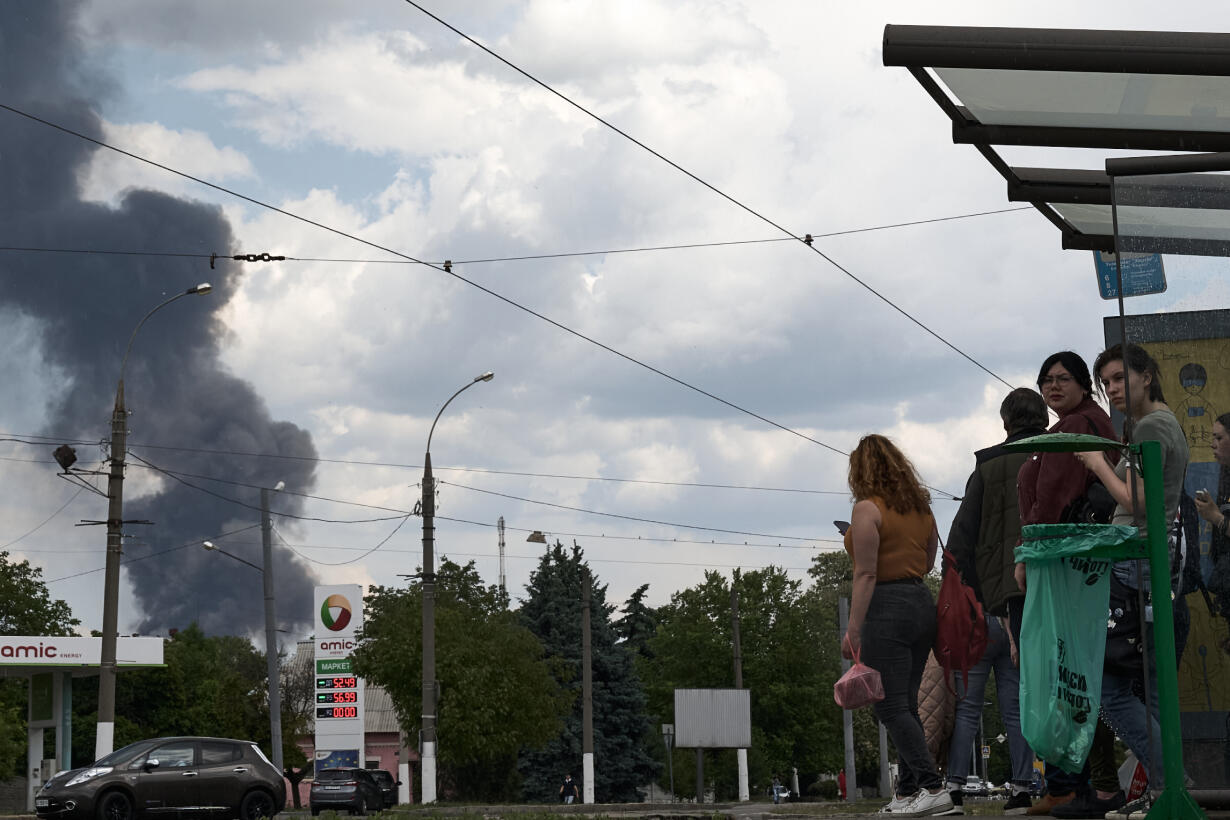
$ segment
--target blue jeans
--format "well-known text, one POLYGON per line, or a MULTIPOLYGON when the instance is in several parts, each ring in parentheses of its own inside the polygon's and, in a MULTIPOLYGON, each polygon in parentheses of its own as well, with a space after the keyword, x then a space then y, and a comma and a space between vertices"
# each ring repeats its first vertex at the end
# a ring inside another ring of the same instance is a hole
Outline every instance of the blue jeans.
POLYGON ((1027 787, 1032 784, 1034 753, 1021 733, 1019 711, 1019 670, 1012 660, 1009 638, 997 617, 990 616, 986 618, 988 630, 988 645, 982 657, 969 671, 967 689, 962 673, 956 671, 954 685, 958 698, 956 706, 954 728, 949 747, 947 777, 949 783, 964 784, 971 768, 971 746, 977 735, 989 674, 994 671, 1001 715, 1008 739, 1011 764, 1011 780, 1016 785, 1027 787))
POLYGON ((943 784, 928 748, 918 712, 918 692, 927 658, 934 642, 936 627, 936 606, 929 590, 921 582, 877 583, 869 604, 861 636, 861 662, 880 672, 886 698, 872 707, 898 752, 899 764, 898 795, 911 795, 922 789, 937 789, 943 784))
POLYGON ((1156 680, 1156 670, 1152 654, 1152 640, 1146 648, 1146 664, 1149 676, 1150 706, 1148 710, 1133 690, 1134 677, 1103 673, 1101 695, 1101 713, 1106 723, 1129 747, 1148 772, 1150 789, 1160 789, 1164 786, 1161 762, 1161 730, 1157 719, 1158 707, 1156 680), (1153 758, 1149 755, 1150 747, 1149 732, 1152 733, 1153 758), (1156 766, 1151 765, 1151 759, 1157 762, 1156 766))

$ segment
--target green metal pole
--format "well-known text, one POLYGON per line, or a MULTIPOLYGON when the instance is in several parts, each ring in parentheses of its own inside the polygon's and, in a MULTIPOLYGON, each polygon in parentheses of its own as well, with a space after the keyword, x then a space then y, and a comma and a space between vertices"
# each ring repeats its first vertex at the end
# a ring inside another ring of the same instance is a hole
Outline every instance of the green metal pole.
POLYGON ((1131 447, 1131 452, 1140 452, 1145 490, 1147 528, 1151 582, 1154 645, 1161 732, 1162 761, 1165 780, 1164 792, 1154 803, 1148 815, 1148 820, 1205 820, 1205 814, 1186 790, 1182 753, 1182 740, 1178 696, 1177 664, 1170 582, 1170 564, 1162 473, 1161 444, 1156 441, 1146 441, 1131 447))

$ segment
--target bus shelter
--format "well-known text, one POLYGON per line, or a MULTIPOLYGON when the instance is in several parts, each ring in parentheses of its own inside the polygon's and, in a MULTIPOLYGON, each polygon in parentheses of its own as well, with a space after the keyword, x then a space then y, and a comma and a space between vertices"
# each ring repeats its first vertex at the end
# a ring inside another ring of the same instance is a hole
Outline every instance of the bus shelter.
MULTIPOLYGON (((1192 257, 1184 262, 1222 272, 1230 248, 1230 33, 1077 30, 887 25, 884 32, 883 64, 906 68, 949 119, 955 144, 972 146, 1004 180, 1009 201, 1029 203, 1059 231, 1061 248, 1094 253, 1102 298, 1116 302, 1117 311, 1103 320, 1107 346, 1120 342, 1142 345, 1160 365, 1163 391, 1185 434, 1190 454, 1179 518, 1197 570, 1175 595, 1174 616, 1184 640, 1177 648, 1175 687, 1161 685, 1164 730, 1194 782, 1191 792, 1202 805, 1227 804, 1230 794, 1230 540, 1197 515, 1191 498, 1205 488, 1230 515, 1230 466, 1216 463, 1211 446, 1214 426, 1230 412, 1230 307, 1211 303, 1196 311, 1131 315, 1124 299, 1166 290, 1164 259, 1168 254, 1192 257), (1078 149, 1052 153, 1067 163, 1057 167, 1021 167, 1005 159, 1019 147, 1078 149)), ((1161 800, 1149 816, 1188 817, 1186 803, 1161 800)))

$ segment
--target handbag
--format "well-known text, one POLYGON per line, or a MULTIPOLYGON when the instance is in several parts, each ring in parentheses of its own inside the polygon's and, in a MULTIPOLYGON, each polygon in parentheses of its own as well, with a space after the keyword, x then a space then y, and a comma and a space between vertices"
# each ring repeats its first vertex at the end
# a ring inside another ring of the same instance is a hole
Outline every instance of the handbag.
POLYGON ((869 706, 884 699, 884 692, 880 673, 875 669, 862 664, 858 657, 860 653, 856 651, 853 665, 834 683, 834 701, 844 709, 852 710, 869 706))
POLYGON ((1144 669, 1143 647, 1137 592, 1125 585, 1112 575, 1109 598, 1109 615, 1103 668, 1105 672, 1125 677, 1142 677, 1144 669))

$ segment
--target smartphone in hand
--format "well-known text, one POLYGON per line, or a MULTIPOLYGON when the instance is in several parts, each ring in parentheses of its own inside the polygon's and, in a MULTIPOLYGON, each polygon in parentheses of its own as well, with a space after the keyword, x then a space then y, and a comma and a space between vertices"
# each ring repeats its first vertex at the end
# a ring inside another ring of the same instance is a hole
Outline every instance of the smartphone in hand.
POLYGON ((1202 502, 1207 502, 1211 501, 1211 497, 1208 490, 1203 488, 1197 490, 1195 494, 1196 499, 1200 500, 1202 502))

